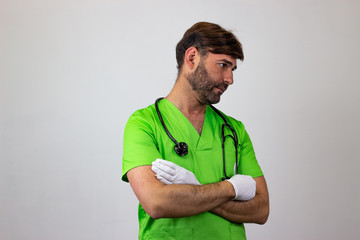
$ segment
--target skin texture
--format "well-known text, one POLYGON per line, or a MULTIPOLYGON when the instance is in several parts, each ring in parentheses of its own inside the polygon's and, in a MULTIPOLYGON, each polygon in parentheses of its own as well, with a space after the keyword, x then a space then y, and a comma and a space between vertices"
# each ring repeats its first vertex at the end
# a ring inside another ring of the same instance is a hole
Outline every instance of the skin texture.
POLYGON ((265 178, 262 176, 253 179, 256 181, 256 194, 253 200, 245 201, 229 201, 211 210, 214 213, 230 221, 240 223, 250 223, 265 224, 268 218, 269 212, 269 198, 265 178))
MULTIPOLYGON (((210 211, 232 222, 245 223, 245 222, 252 223, 264 224, 267 220, 269 212, 269 200, 265 177, 259 177, 255 178, 257 185, 255 198, 245 202, 232 200, 235 196, 235 191, 231 183, 227 181, 203 185, 190 185, 182 184, 166 185, 156 179, 155 174, 151 169, 151 166, 142 166, 131 169, 127 174, 128 178, 132 188, 145 211, 153 218, 170 218, 192 216, 203 212, 210 211)), ((233 72, 236 68, 236 59, 228 55, 208 53, 207 57, 201 57, 196 48, 190 47, 185 53, 184 63, 177 80, 172 90, 166 98, 176 106, 189 120, 200 135, 201 135, 205 115, 206 105, 210 103, 215 103, 220 101, 220 97, 233 82, 233 72)))
POLYGON ((128 176, 131 186, 145 211, 154 219, 163 218, 185 217, 195 215, 203 212, 210 211, 230 221, 240 223, 254 223, 263 224, 266 222, 268 214, 268 200, 265 179, 262 177, 255 178, 257 185, 257 192, 254 199, 245 202, 232 200, 235 196, 235 192, 231 184, 227 181, 204 185, 187 185, 183 184, 169 185, 164 184, 157 180, 154 173, 151 169, 151 166, 141 166, 128 171, 128 176))
POLYGON ((230 182, 225 181, 213 184, 203 185, 198 186, 192 185, 167 185, 162 183, 156 179, 155 174, 151 169, 151 166, 140 166, 129 171, 128 174, 129 181, 136 195, 145 211, 153 218, 162 218, 185 217, 195 215, 210 210, 223 204, 234 198, 235 192, 230 182))
POLYGON ((228 85, 229 84, 223 83, 218 83, 211 77, 209 73, 206 69, 204 65, 204 60, 200 61, 199 65, 194 72, 194 73, 188 75, 187 78, 193 90, 197 93, 199 97, 199 101, 205 105, 218 103, 220 100, 221 92, 223 92, 227 89, 228 85), (218 92, 213 91, 214 88, 218 88, 222 91, 216 91, 218 92))

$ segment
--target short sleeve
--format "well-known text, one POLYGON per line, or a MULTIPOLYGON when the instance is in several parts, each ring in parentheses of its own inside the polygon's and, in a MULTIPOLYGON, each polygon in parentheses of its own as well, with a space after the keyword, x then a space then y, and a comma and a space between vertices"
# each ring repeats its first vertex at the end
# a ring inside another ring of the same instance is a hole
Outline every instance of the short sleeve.
POLYGON ((253 177, 253 178, 261 176, 263 176, 263 173, 260 167, 256 158, 254 149, 250 138, 244 126, 241 122, 237 121, 240 130, 239 143, 240 147, 239 158, 239 166, 238 171, 240 174, 249 175, 253 177))
POLYGON ((156 141, 154 137, 154 129, 144 115, 139 113, 140 112, 135 112, 129 119, 125 127, 123 143, 123 151, 122 174, 122 180, 128 182, 127 172, 133 168, 140 166, 147 165, 151 165, 152 162, 158 158, 162 158, 156 146, 156 141))

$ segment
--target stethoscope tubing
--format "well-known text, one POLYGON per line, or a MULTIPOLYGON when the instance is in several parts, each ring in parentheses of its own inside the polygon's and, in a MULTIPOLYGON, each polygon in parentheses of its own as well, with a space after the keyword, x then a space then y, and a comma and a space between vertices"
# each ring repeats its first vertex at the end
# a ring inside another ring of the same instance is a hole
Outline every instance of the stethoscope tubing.
MULTIPOLYGON (((211 105, 209 106, 222 118, 224 122, 222 125, 221 132, 222 130, 221 136, 222 140, 223 164, 223 169, 224 175, 225 177, 221 180, 229 179, 229 178, 226 172, 225 150, 225 143, 226 137, 230 137, 233 139, 235 150, 235 174, 238 174, 238 140, 236 132, 232 126, 228 123, 225 117, 218 109, 211 105), (233 135, 233 136, 229 135, 225 135, 225 127, 228 127, 231 131, 233 135)), ((161 99, 163 99, 163 97, 156 99, 155 104, 156 111, 160 121, 165 131, 169 137, 175 144, 175 151, 178 155, 182 156, 186 155, 188 151, 188 147, 186 143, 183 142, 179 143, 177 141, 171 134, 167 128, 163 120, 158 104, 161 99), (185 149, 181 149, 181 145, 185 145, 186 149, 186 153, 181 152, 185 149), (178 148, 180 148, 180 152, 179 154, 178 148)))

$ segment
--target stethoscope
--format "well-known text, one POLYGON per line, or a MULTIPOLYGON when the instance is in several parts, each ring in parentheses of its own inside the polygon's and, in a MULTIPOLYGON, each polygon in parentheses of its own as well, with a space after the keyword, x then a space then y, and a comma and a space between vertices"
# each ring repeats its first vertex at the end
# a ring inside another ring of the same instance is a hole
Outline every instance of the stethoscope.
MULTIPOLYGON (((214 106, 210 105, 211 108, 222 118, 224 122, 221 127, 222 131, 221 135, 222 141, 223 162, 223 166, 224 176, 222 179, 223 180, 231 178, 227 175, 226 171, 225 162, 225 143, 226 137, 229 137, 233 139, 235 150, 235 159, 236 157, 235 166, 235 174, 238 174, 238 140, 237 135, 234 129, 233 128, 227 121, 223 114, 217 109, 214 106), (225 129, 227 128, 231 129, 232 135, 225 135, 225 129)), ((165 131, 169 137, 175 144, 174 151, 180 156, 184 156, 188 154, 188 145, 184 142, 179 142, 171 135, 164 122, 158 106, 159 101, 164 98, 158 98, 155 102, 155 107, 160 121, 165 131)))

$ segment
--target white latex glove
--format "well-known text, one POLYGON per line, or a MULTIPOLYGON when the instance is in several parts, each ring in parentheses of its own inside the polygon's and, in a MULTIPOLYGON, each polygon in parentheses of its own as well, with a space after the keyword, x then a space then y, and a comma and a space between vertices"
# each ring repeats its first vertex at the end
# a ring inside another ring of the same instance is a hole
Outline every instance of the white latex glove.
POLYGON ((197 185, 201 185, 196 178, 194 174, 190 171, 182 167, 181 167, 174 163, 166 160, 160 159, 156 159, 152 164, 152 169, 156 174, 157 179, 162 182, 166 184, 184 184, 197 185))
POLYGON ((235 190, 236 195, 234 199, 235 200, 247 201, 252 199, 255 197, 256 189, 256 183, 254 179, 250 176, 237 174, 226 181, 228 181, 232 184, 235 190))

